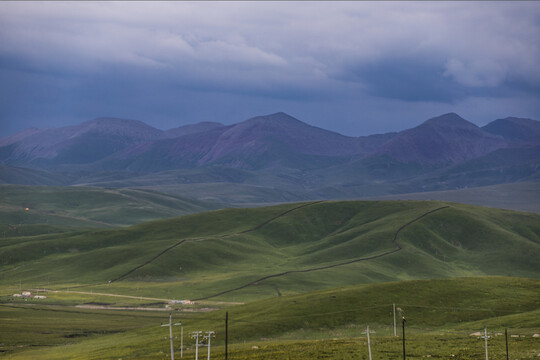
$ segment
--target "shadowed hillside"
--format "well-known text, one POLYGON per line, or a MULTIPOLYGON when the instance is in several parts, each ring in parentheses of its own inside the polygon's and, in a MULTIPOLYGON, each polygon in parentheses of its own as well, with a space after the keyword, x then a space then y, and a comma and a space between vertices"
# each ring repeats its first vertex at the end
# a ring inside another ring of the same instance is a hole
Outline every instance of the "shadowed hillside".
POLYGON ((31 226, 46 225, 72 228, 83 227, 113 227, 131 225, 147 221, 199 212, 217 208, 217 205, 177 196, 169 195, 149 190, 123 189, 111 189, 84 187, 40 187, 9 185, 0 185, 0 213, 2 217, 0 225, 4 232, 4 237, 8 234, 23 234, 31 226))

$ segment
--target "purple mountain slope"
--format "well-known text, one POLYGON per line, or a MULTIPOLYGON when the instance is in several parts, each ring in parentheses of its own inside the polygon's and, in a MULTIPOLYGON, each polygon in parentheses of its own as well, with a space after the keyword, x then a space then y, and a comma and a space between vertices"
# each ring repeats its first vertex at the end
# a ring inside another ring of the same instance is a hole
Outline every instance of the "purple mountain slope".
POLYGON ((503 137, 508 142, 510 146, 538 146, 540 143, 540 122, 530 119, 511 117, 506 117, 508 118, 496 120, 481 128, 485 131, 503 137))
POLYGON ((174 169, 189 168, 196 167, 202 157, 208 153, 217 140, 228 127, 223 126, 207 131, 190 134, 175 138, 171 138, 142 143, 129 147, 102 160, 99 165, 103 169, 111 170, 119 168, 132 171, 154 172, 174 169))
POLYGON ((277 113, 272 115, 256 117, 237 124, 225 130, 210 150, 201 160, 200 164, 209 163, 230 156, 242 157, 246 153, 259 154, 273 150, 278 146, 296 153, 306 155, 333 156, 345 156, 365 153, 362 147, 362 143, 356 138, 345 136, 306 124, 284 113, 277 113))
POLYGON ((187 135, 204 132, 216 129, 224 126, 223 124, 216 122, 201 122, 201 123, 186 125, 176 128, 168 130, 165 133, 166 137, 175 138, 187 135))
POLYGON ((98 118, 83 123, 79 125, 60 128, 40 129, 29 129, 11 136, 0 139, 0 161, 6 164, 46 168, 56 165, 67 164, 86 164, 98 161, 117 153, 121 153, 129 148, 136 153, 140 153, 140 148, 144 149, 144 144, 150 144, 156 140, 172 138, 207 131, 224 126, 221 124, 208 122, 184 126, 166 131, 156 129, 140 121, 112 118, 98 118))
POLYGON ((371 148, 387 140, 390 135, 359 138, 349 137, 308 125, 282 112, 270 115, 257 117, 229 126, 214 126, 210 130, 182 136, 174 139, 165 139, 142 144, 128 148, 103 161, 109 163, 121 159, 130 170, 145 171, 153 171, 177 168, 201 166, 209 164, 218 164, 238 168, 261 168, 279 165, 288 166, 302 166, 321 157, 330 157, 339 158, 367 154, 371 148), (160 159, 153 163, 152 158, 160 159))
POLYGON ((88 121, 79 125, 60 128, 25 131, 0 140, 0 147, 11 147, 11 151, 5 151, 1 159, 4 163, 25 165, 39 159, 45 159, 50 160, 58 158, 64 158, 70 153, 75 157, 80 155, 84 158, 89 158, 84 153, 91 154, 91 160, 96 160, 105 154, 113 153, 133 144, 150 141, 164 137, 163 132, 147 125, 140 121, 111 118, 100 118, 88 121))
POLYGON ((385 154, 402 162, 415 162, 433 164, 456 163, 484 155, 490 152, 508 146, 503 138, 485 131, 453 113, 449 113, 435 118, 430 119, 419 126, 400 133, 377 150, 375 154, 385 154))
POLYGON ((0 140, 0 163, 8 165, 46 169, 120 171, 152 172, 215 165, 256 170, 265 168, 322 169, 336 165, 358 164, 358 160, 367 159, 373 168, 380 167, 376 159, 383 155, 392 161, 385 160, 385 164, 402 163, 430 164, 438 167, 459 163, 485 155, 495 150, 522 144, 538 145, 539 121, 510 118, 499 120, 481 128, 452 113, 431 119, 416 127, 402 132, 360 137, 350 137, 309 125, 284 113, 256 117, 228 126, 217 123, 208 122, 184 126, 166 131, 158 130, 139 121, 108 118, 99 118, 78 125, 56 129, 30 129, 0 140))

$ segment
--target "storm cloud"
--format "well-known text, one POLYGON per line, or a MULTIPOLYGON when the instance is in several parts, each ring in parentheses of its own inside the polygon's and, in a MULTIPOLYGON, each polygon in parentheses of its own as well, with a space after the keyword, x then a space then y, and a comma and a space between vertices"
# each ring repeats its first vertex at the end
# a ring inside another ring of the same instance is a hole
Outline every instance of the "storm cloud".
POLYGON ((0 7, 0 106, 1 136, 31 126, 42 127, 67 125, 100 116, 113 116, 139 119, 159 128, 168 128, 204 120, 228 123, 271 112, 284 111, 309 123, 351 135, 398 130, 415 125, 429 117, 451 110, 478 124, 510 115, 540 118, 540 72, 536 69, 540 59, 540 4, 534 2, 90 2, 1 2, 0 7))

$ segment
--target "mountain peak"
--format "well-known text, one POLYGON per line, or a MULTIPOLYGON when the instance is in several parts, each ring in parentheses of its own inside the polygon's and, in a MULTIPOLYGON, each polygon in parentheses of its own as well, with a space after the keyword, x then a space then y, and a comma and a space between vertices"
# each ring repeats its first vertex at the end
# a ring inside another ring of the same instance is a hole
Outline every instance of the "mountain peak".
POLYGON ((101 117, 83 122, 79 127, 115 127, 113 128, 122 127, 132 127, 147 128, 156 129, 152 127, 141 121, 137 120, 126 119, 110 117, 101 117))
POLYGON ((506 146, 501 138, 484 131, 474 124, 453 113, 448 113, 428 120, 419 126, 401 133, 382 147, 378 152, 388 154, 401 161, 437 164, 450 163, 457 163, 486 154, 494 150, 506 146))
POLYGON ((272 114, 254 117, 239 123, 233 125, 229 131, 230 134, 234 133, 238 136, 242 137, 249 136, 248 134, 262 133, 271 134, 280 134, 298 131, 300 130, 309 131, 308 129, 319 129, 301 121, 283 112, 279 112, 272 114))
POLYGON ((464 119, 457 114, 452 112, 452 113, 443 114, 437 117, 432 118, 424 122, 421 126, 424 125, 452 127, 472 127, 477 128, 477 126, 470 122, 464 119))
POLYGON ((540 140, 540 122, 532 119, 512 117, 508 117, 503 119, 498 119, 486 125, 482 129, 492 134, 501 136, 515 145, 518 142, 529 142, 536 145, 540 140))
POLYGON ((278 112, 276 113, 259 116, 248 119, 246 122, 262 122, 283 123, 291 123, 289 122, 304 123, 299 120, 283 112, 278 112))

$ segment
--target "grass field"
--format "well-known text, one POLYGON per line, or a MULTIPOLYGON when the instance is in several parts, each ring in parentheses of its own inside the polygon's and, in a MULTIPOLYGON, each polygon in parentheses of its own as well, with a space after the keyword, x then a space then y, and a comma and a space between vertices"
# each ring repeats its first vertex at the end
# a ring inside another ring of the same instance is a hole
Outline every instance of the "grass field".
MULTIPOLYGON (((531 336, 540 332, 540 280, 499 277, 483 277, 440 280, 421 280, 356 286, 263 300, 205 313, 188 313, 175 311, 174 320, 183 322, 184 342, 187 357, 193 358, 194 342, 188 335, 193 331, 216 330, 213 358, 222 359, 224 350, 224 325, 225 311, 229 314, 230 359, 340 359, 367 358, 365 330, 367 325, 375 332, 371 334, 373 355, 381 359, 394 359, 402 356, 401 328, 398 327, 398 338, 393 337, 393 322, 392 303, 396 303, 398 323, 401 315, 407 318, 406 336, 409 358, 423 357, 473 359, 483 357, 483 341, 471 333, 482 332, 485 325, 492 337, 489 343, 492 358, 504 359, 504 331, 507 327, 513 337, 509 338, 513 359, 533 359, 540 351, 540 339, 531 336)), ((1 333, 4 355, 16 359, 165 359, 168 355, 167 329, 159 325, 168 321, 168 312, 95 310, 85 310, 72 307, 2 303, 0 309, 3 325, 1 333)), ((179 338, 179 328, 175 328, 175 335, 179 338)))
MULTIPOLYGON (((225 312, 229 312, 230 359, 367 359, 364 330, 368 324, 373 331, 373 358, 390 359, 401 357, 401 339, 392 337, 393 303, 398 307, 398 316, 405 316, 410 337, 410 358, 426 357, 472 359, 483 357, 482 341, 469 335, 489 327, 493 349, 500 347, 501 332, 510 328, 513 359, 534 359, 540 352, 540 339, 531 336, 540 332, 540 215, 434 201, 350 201, 286 204, 264 208, 219 210, 114 229, 81 229, 69 232, 64 226, 35 223, 32 232, 0 237, 0 356, 17 359, 167 359, 168 355, 167 329, 159 325, 167 321, 169 311, 183 323, 185 336, 194 330, 215 330, 215 358, 223 358, 225 312), (13 293, 44 287, 47 300, 13 298, 13 293), (201 299, 193 305, 169 304, 172 299, 201 299)), ((186 338, 186 356, 193 358, 193 341, 186 338)), ((491 358, 504 358, 497 349, 491 358)))

